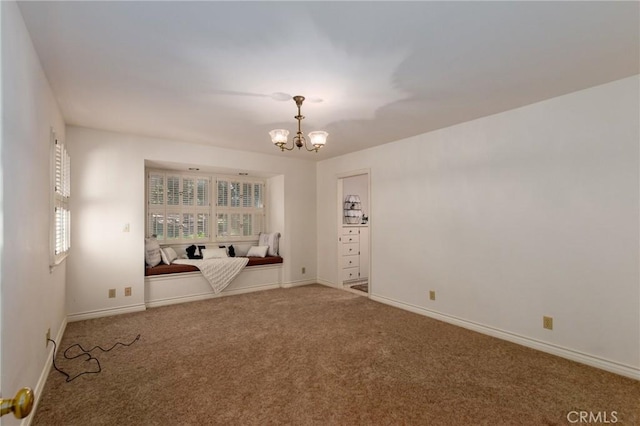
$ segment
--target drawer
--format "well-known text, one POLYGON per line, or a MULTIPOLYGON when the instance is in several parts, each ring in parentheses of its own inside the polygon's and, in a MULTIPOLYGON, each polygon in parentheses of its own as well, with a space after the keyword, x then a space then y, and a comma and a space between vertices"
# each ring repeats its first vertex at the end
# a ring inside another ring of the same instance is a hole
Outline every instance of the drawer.
POLYGON ((343 256, 342 259, 342 268, 360 267, 359 266, 359 261, 360 257, 356 255, 352 255, 354 256, 343 256))
POLYGON ((359 253, 359 243, 343 243, 342 246, 342 253, 340 253, 344 256, 353 255, 358 255, 359 253))
POLYGON ((341 239, 342 243, 358 243, 359 241, 359 235, 343 235, 341 239))
POLYGON ((359 233, 359 228, 351 227, 344 227, 343 230, 343 235, 358 235, 359 233))
POLYGON ((353 268, 348 268, 342 269, 342 279, 343 283, 345 281, 354 280, 359 278, 359 269, 360 268, 357 267, 353 268))

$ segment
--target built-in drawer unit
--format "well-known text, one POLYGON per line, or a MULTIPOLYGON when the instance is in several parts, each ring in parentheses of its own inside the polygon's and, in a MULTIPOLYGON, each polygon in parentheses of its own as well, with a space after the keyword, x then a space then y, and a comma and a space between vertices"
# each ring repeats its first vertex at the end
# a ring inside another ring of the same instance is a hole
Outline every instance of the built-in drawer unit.
POLYGON ((341 282, 347 282, 366 278, 368 274, 368 262, 363 269, 362 255, 363 244, 368 244, 368 238, 362 238, 368 236, 368 228, 360 226, 344 226, 341 233, 340 240, 341 270, 340 278, 341 282))

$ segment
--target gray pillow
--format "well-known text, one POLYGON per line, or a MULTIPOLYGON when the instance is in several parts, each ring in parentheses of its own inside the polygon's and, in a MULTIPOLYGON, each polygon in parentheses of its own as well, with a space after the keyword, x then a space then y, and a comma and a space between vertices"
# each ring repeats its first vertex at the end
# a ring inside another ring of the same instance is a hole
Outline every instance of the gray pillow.
POLYGON ((258 246, 268 246, 267 254, 270 256, 279 256, 279 243, 280 233, 276 232, 272 233, 259 233, 259 241, 258 246))
POLYGON ((150 238, 145 238, 145 260, 146 264, 150 267, 156 266, 161 263, 162 260, 160 250, 160 246, 156 238, 152 237, 150 238))

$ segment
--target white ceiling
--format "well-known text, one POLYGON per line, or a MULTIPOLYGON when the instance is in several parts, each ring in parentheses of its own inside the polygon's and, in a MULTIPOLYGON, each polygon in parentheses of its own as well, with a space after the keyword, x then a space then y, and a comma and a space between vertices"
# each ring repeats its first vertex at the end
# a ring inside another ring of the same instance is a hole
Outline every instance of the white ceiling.
POLYGON ((45 71, 68 124, 206 144, 228 148, 304 158, 322 159, 374 146, 640 73, 639 2, 92 2, 20 2, 18 3, 45 71), (295 102, 277 100, 279 92, 308 97, 303 106, 303 131, 328 130, 328 145, 318 154, 300 152, 281 154, 270 142, 267 131, 281 126, 295 133, 295 102))

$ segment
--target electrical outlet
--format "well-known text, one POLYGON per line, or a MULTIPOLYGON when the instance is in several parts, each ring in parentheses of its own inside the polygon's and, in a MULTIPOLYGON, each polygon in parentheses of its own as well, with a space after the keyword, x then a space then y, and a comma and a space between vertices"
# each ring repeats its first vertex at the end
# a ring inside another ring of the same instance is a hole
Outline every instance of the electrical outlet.
POLYGON ((125 287, 124 292, 124 296, 131 296, 132 292, 132 288, 130 287, 125 287))
POLYGON ((50 338, 50 332, 51 332, 50 328, 48 328, 46 334, 46 347, 48 347, 48 345, 50 338))
POLYGON ((553 328, 553 318, 548 316, 543 316, 543 328, 550 330, 554 329, 553 328))
POLYGON ((432 300, 436 300, 436 295, 435 291, 429 291, 429 299, 432 300))
POLYGON ((109 289, 108 296, 110 298, 115 298, 116 296, 116 289, 109 289))
POLYGON ((305 274, 306 272, 306 267, 302 267, 302 274, 305 274))

